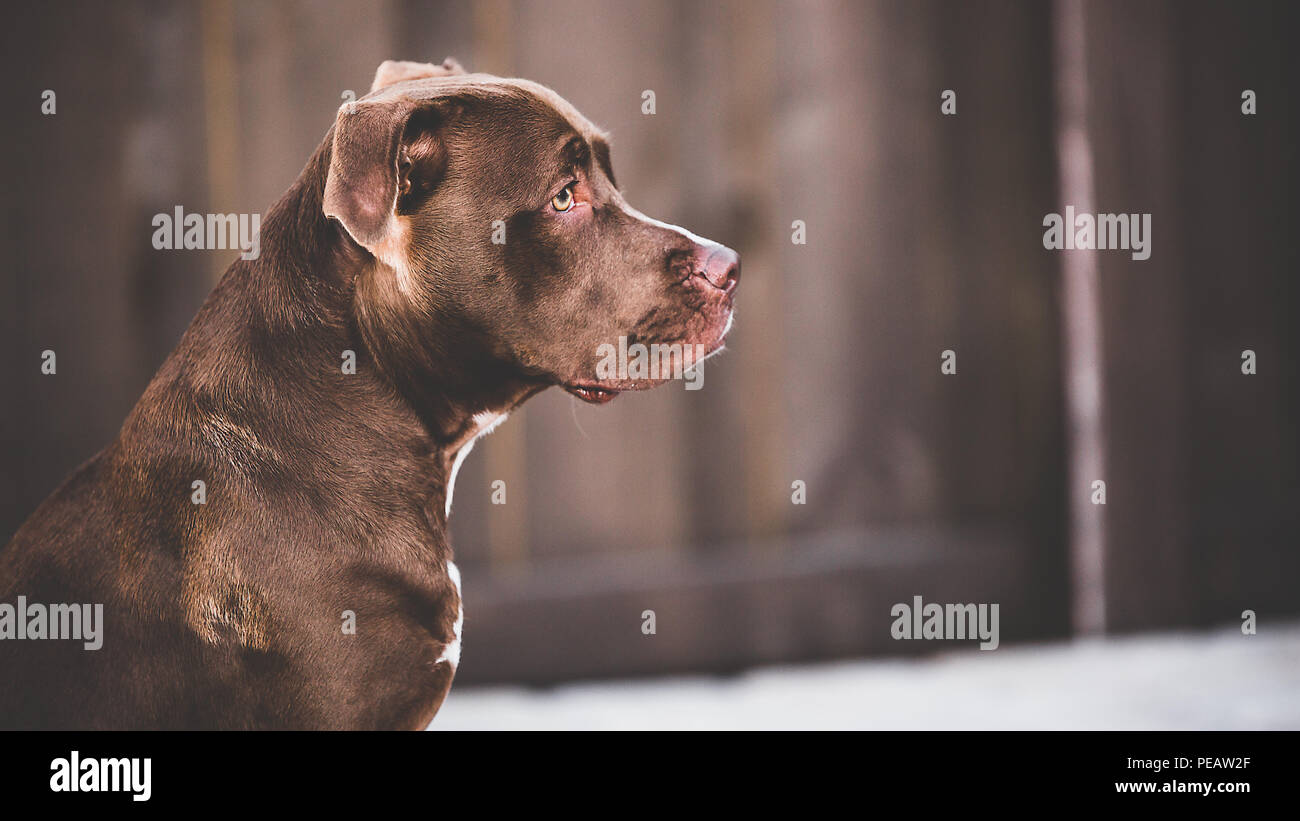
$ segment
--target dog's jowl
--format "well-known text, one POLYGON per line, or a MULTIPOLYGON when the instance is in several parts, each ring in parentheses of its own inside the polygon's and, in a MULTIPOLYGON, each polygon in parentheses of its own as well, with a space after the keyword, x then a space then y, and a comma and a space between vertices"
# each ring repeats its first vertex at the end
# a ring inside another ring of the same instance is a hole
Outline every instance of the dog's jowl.
POLYGON ((368 96, 345 105, 298 179, 262 220, 258 255, 236 259, 107 448, 76 471, 27 521, 0 554, 0 601, 103 605, 93 653, 80 641, 0 639, 0 727, 422 728, 444 700, 461 657, 461 587, 446 534, 455 471, 475 440, 530 396, 552 385, 594 404, 673 378, 671 367, 644 374, 598 367, 612 345, 671 346, 692 364, 721 348, 731 320, 740 260, 731 249, 640 214, 623 199, 614 180, 608 137, 553 91, 531 82, 467 73, 450 60, 441 64, 383 63, 368 96))

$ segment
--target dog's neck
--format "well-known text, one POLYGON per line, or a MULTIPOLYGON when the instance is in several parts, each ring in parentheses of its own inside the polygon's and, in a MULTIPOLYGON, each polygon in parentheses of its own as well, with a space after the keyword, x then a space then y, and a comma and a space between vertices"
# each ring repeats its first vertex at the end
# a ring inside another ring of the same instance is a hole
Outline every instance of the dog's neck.
MULTIPOLYGON (((323 215, 322 200, 331 139, 327 138, 298 179, 263 220, 260 257, 235 262, 204 305, 175 352, 164 365, 123 430, 159 417, 148 412, 174 406, 176 390, 197 397, 197 405, 229 425, 266 428, 249 431, 268 449, 279 444, 320 462, 319 470, 352 473, 337 466, 362 458, 401 480, 400 486, 373 487, 374 492, 418 493, 426 497, 430 513, 444 520, 454 471, 477 435, 546 385, 530 381, 489 354, 477 331, 437 307, 417 319, 394 303, 393 272, 356 244, 339 224, 323 215), (348 351, 356 358, 354 374, 342 368, 348 351)), ((225 445, 241 446, 238 436, 225 445)))
POLYGON ((297 240, 294 232, 281 232, 295 243, 284 250, 291 259, 306 259, 310 253, 318 256, 315 269, 297 272, 298 276, 324 280, 338 286, 334 312, 348 321, 356 342, 362 346, 378 374, 407 401, 439 443, 458 451, 467 433, 476 427, 476 414, 508 412, 546 385, 524 376, 514 364, 501 360, 484 330, 467 321, 457 310, 422 293, 419 303, 398 280, 412 275, 380 260, 353 241, 341 224, 324 216, 322 204, 332 139, 329 135, 295 185, 279 204, 297 225, 308 224, 312 227, 297 240))

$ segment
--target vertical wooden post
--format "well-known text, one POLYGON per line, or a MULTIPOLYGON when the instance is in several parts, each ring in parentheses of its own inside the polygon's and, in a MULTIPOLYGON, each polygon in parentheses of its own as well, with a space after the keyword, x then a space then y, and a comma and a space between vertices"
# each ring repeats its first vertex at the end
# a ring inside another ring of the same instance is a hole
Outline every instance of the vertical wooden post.
MULTIPOLYGON (((238 66, 235 59, 234 16, 231 0, 203 0, 201 11, 201 26, 208 207, 211 212, 220 213, 239 210, 241 170, 239 159, 239 143, 238 66)), ((210 278, 214 283, 219 280, 230 263, 229 255, 220 251, 209 251, 210 278)))
MULTIPOLYGON (((1104 506, 1091 503, 1092 482, 1106 479, 1105 394, 1101 370, 1103 362, 1097 256, 1093 253, 1065 253, 1061 255, 1064 379, 1068 464, 1067 499, 1070 563, 1073 581, 1071 614, 1075 632, 1083 634, 1101 633, 1106 626, 1104 506)), ((1084 0, 1056 0, 1054 18, 1054 42, 1058 100, 1057 141, 1060 194, 1059 213, 1064 213, 1067 204, 1082 212, 1094 213, 1093 156, 1087 127, 1088 71, 1084 0)))
POLYGON ((743 422, 745 501, 746 516, 753 544, 782 545, 789 511, 783 392, 785 381, 782 365, 786 360, 780 298, 785 286, 777 240, 788 236, 773 208, 780 199, 777 159, 773 135, 775 119, 773 108, 776 41, 771 3, 732 0, 727 7, 733 69, 729 74, 727 130, 730 188, 749 204, 742 216, 749 221, 742 225, 744 277, 743 313, 765 319, 761 333, 745 334, 745 345, 751 347, 740 379, 748 410, 743 422))

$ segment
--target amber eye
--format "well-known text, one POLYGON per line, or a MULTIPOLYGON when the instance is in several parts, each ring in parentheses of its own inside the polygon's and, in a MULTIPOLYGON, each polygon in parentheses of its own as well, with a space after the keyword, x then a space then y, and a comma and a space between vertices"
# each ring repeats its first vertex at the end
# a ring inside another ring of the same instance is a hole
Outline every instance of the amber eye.
POLYGON ((551 203, 557 212, 564 212, 569 210, 574 204, 574 198, 572 189, 574 184, 573 182, 552 198, 551 203))

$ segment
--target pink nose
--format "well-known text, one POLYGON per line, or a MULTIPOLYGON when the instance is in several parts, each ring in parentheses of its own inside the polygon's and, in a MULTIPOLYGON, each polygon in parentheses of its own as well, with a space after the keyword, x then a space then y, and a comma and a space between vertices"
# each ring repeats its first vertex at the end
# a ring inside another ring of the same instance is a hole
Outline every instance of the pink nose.
POLYGON ((727 294, 731 293, 736 287, 740 274, 740 258, 736 252, 723 245, 702 246, 695 253, 695 274, 704 278, 712 285, 727 294))

